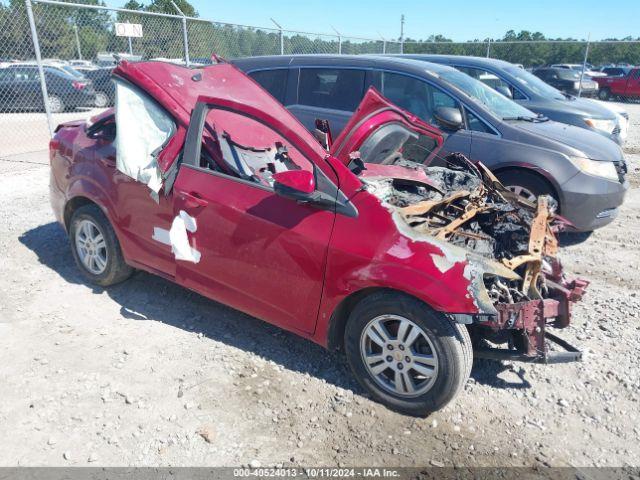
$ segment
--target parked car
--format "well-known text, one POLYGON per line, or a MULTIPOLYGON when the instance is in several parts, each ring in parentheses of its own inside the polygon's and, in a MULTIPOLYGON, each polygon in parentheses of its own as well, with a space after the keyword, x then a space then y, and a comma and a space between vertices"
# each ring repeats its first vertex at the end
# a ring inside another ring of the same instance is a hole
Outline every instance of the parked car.
MULTIPOLYGON (((569 69, 580 73, 583 69, 583 64, 553 64, 549 66, 552 68, 558 68, 569 69)), ((604 74, 594 68, 593 65, 586 63, 584 74, 590 77, 595 77, 604 76, 604 74)))
MULTIPOLYGON (((13 64, 0 70, 0 109, 7 111, 44 110, 44 105, 38 69, 36 65, 22 64, 13 64)), ((49 108, 52 113, 59 113, 67 109, 74 109, 80 107, 92 107, 95 103, 95 93, 90 83, 84 79, 79 79, 59 68, 50 66, 43 66, 49 99, 49 108)))
POLYGON ((111 78, 112 68, 98 68, 96 69, 88 70, 83 72, 86 77, 91 81, 95 90, 95 107, 102 108, 113 105, 115 99, 115 87, 111 78))
POLYGON ((543 67, 533 71, 534 75, 540 78, 548 84, 561 91, 571 95, 579 95, 585 97, 596 97, 598 93, 598 84, 595 79, 591 79, 585 76, 580 80, 581 73, 570 69, 543 67))
POLYGON ((587 231, 595 229, 614 221, 629 184, 625 179, 626 164, 620 147, 613 142, 591 131, 550 121, 511 101, 486 85, 451 67, 426 62, 394 57, 331 55, 245 57, 233 61, 288 108, 312 132, 317 118, 328 120, 335 135, 341 131, 369 86, 374 86, 393 102, 429 123, 437 124, 446 131, 445 152, 461 152, 475 161, 482 161, 512 190, 531 200, 537 195, 550 194, 558 201, 560 213, 572 222, 576 230, 587 231), (438 107, 448 108, 455 121, 449 121, 436 115, 438 107))
MULTIPOLYGON (((547 196, 528 204, 502 187, 488 170, 458 154, 449 157, 451 168, 423 168, 424 163, 440 152, 444 134, 370 89, 335 143, 326 134, 322 144, 279 103, 234 66, 222 63, 197 70, 162 62, 122 63, 116 69, 117 107, 87 122, 79 121, 60 124, 50 145, 52 207, 69 236, 72 253, 85 278, 103 287, 125 280, 135 268, 145 270, 333 349, 343 349, 355 376, 374 398, 392 408, 413 415, 423 415, 443 407, 463 388, 471 370, 473 354, 469 333, 514 347, 475 350, 478 356, 553 363, 580 359, 577 349, 549 352, 549 328, 569 325, 571 304, 580 298, 588 282, 563 278, 547 196)), ((335 75, 324 70, 314 92, 323 96, 335 75)), ((453 112, 442 105, 440 115, 452 118, 453 112)))
POLYGON ((584 99, 565 94, 550 86, 534 75, 505 61, 482 57, 447 55, 406 54, 402 57, 447 65, 451 66, 485 83, 522 106, 555 121, 595 131, 621 144, 626 140, 626 129, 628 118, 627 112, 614 112, 590 99, 584 99), (618 113, 624 116, 625 120, 619 118, 618 113))
POLYGON ((627 75, 633 67, 622 67, 612 66, 610 67, 603 67, 600 71, 607 77, 623 77, 627 75))
POLYGON ((640 97, 640 67, 635 67, 628 70, 626 74, 622 76, 610 77, 603 77, 596 79, 600 87, 600 92, 598 96, 602 100, 608 100, 613 97, 632 98, 636 98, 640 97))

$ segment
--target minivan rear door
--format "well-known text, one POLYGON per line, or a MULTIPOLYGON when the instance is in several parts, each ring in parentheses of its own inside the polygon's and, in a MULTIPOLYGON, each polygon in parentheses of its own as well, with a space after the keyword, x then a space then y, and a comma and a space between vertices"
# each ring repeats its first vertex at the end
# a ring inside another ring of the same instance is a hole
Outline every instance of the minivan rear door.
POLYGON ((366 71, 361 69, 322 67, 301 67, 298 76, 298 88, 293 103, 288 103, 287 107, 301 122, 308 130, 314 131, 316 119, 320 118, 328 120, 333 134, 337 135, 342 131, 360 102, 364 94, 366 71))

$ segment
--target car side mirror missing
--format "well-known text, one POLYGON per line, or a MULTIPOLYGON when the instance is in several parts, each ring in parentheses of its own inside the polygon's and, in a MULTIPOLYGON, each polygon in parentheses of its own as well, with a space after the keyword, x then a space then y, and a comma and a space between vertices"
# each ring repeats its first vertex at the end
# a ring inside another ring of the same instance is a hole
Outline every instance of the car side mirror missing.
POLYGON ((459 130, 464 127, 461 111, 457 108, 440 106, 436 108, 434 116, 436 120, 440 125, 442 127, 449 130, 459 130))

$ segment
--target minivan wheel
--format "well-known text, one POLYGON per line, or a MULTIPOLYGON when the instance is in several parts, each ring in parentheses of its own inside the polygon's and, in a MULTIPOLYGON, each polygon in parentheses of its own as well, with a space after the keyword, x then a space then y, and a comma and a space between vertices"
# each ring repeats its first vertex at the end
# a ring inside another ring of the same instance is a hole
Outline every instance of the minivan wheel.
POLYGON ((65 107, 64 103, 61 98, 55 95, 50 95, 48 96, 49 100, 49 109, 51 113, 60 113, 64 111, 65 107))
POLYGON ((470 374, 472 362, 472 349, 468 332, 464 326, 451 322, 444 314, 434 311, 421 301, 403 294, 391 292, 380 292, 367 297, 356 306, 350 315, 345 330, 345 350, 348 362, 357 380, 377 400, 394 410, 414 416, 424 416, 442 408, 453 399, 463 387, 470 374))
POLYGON ((104 213, 95 205, 86 205, 79 208, 74 212, 70 221, 69 236, 73 257, 82 274, 92 283, 102 286, 109 286, 126 280, 132 273, 133 269, 125 263, 119 243, 114 231, 104 213))
POLYGON ((609 100, 611 96, 610 91, 608 88, 603 88, 605 89, 601 89, 598 93, 598 98, 601 100, 605 101, 609 100))
POLYGON ((503 185, 509 190, 513 192, 520 197, 535 204, 538 196, 545 195, 549 195, 557 201, 557 197, 545 180, 536 175, 523 170, 510 170, 496 175, 503 185))

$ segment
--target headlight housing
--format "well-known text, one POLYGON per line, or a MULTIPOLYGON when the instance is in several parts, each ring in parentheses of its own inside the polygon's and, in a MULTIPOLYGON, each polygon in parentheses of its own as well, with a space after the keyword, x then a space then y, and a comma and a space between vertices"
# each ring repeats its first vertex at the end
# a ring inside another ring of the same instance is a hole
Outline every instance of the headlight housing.
POLYGON ((608 180, 617 181, 619 180, 617 172, 614 163, 609 161, 596 161, 581 157, 571 157, 571 161, 583 172, 592 175, 608 179, 608 180))
POLYGON ((616 126, 616 120, 612 119, 603 119, 585 118, 584 120, 586 124, 590 127, 604 132, 609 134, 613 131, 616 126))

